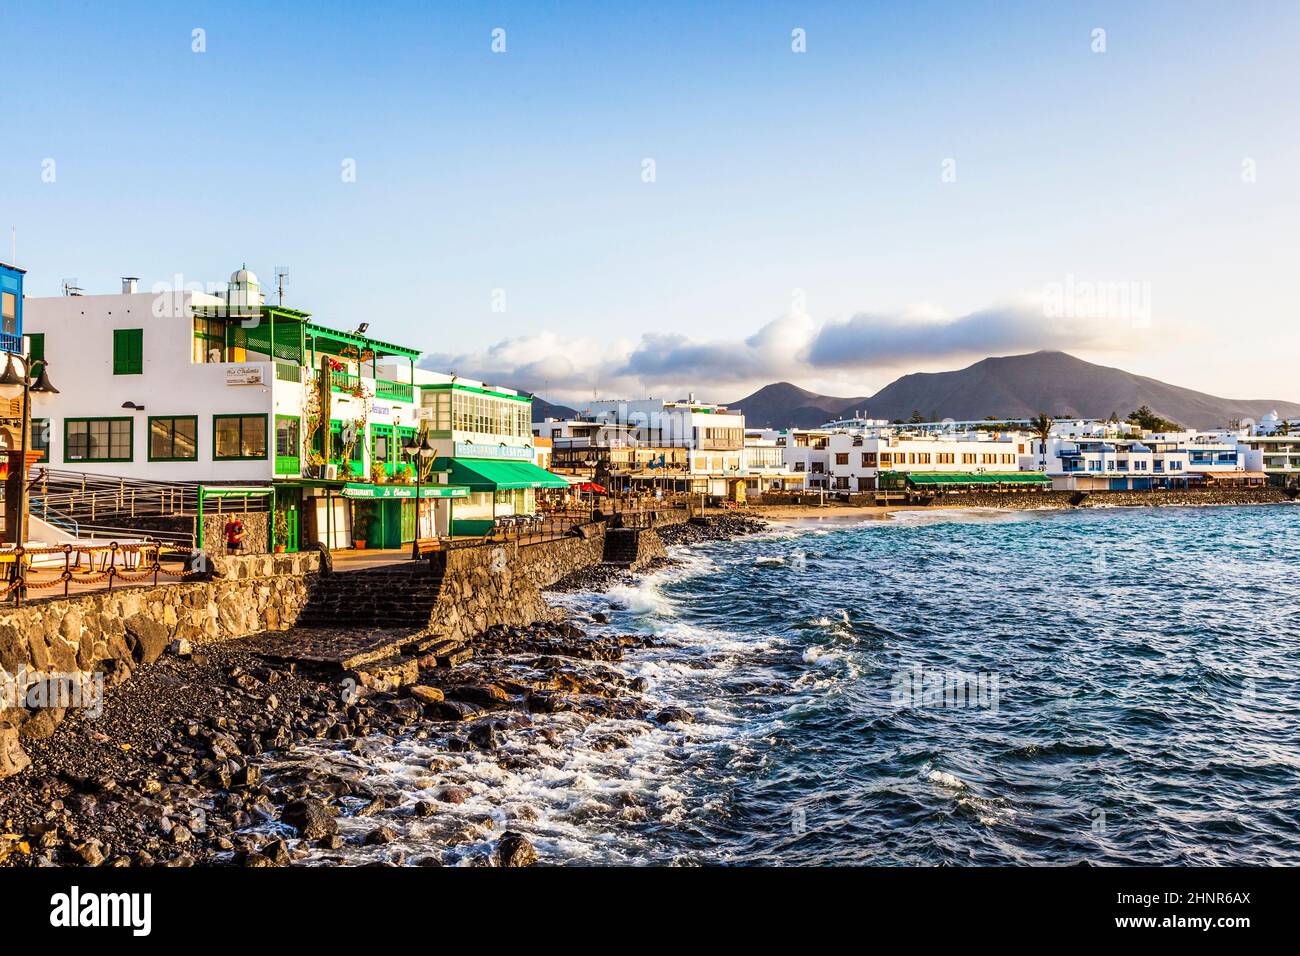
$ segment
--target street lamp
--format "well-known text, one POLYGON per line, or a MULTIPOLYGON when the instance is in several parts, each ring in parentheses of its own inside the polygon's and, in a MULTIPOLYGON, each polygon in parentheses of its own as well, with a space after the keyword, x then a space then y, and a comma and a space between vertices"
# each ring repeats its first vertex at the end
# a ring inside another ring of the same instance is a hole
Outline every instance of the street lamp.
POLYGON ((404 453, 411 459, 415 466, 416 477, 415 520, 415 528, 412 546, 412 559, 420 559, 419 538, 421 509, 422 465, 421 459, 427 460, 435 455, 437 450, 429 441, 425 434, 418 442, 413 438, 403 446, 404 453))
MULTIPOLYGON (((26 458, 28 450, 31 419, 31 393, 44 394, 57 394, 58 390, 50 383, 47 373, 48 362, 44 361, 34 382, 31 376, 31 362, 24 356, 8 352, 5 370, 0 376, 0 387, 7 388, 20 387, 22 396, 20 454, 19 461, 15 464, 10 453, 10 478, 16 494, 16 505, 5 517, 11 522, 14 549, 21 548, 25 541, 27 506, 27 469, 26 458), (16 356, 23 364, 24 372, 18 375, 14 362, 16 356)), ((15 574, 21 579, 24 574, 23 562, 19 557, 14 564, 15 574)), ((20 597, 25 589, 20 587, 19 592, 20 597)))

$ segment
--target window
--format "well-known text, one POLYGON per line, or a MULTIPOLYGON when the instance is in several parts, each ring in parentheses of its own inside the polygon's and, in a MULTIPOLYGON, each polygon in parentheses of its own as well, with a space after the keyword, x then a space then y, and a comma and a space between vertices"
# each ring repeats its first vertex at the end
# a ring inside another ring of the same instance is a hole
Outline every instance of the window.
POLYGON ((143 329, 115 329, 113 335, 113 371, 114 375, 142 374, 142 353, 143 329))
POLYGON ((6 291, 0 294, 0 318, 2 318, 2 331, 11 334, 17 334, 17 295, 12 292, 6 291))
POLYGON ((197 459, 197 416, 175 416, 171 417, 149 417, 149 440, 148 461, 192 461, 197 459))
POLYGON ((213 415, 214 435, 214 460, 234 460, 265 459, 267 455, 267 416, 263 414, 248 415, 213 415))
POLYGON ((848 453, 835 453, 835 463, 838 465, 847 465, 849 456, 848 453))
POLYGON ((862 453, 861 457, 862 465, 865 467, 876 467, 876 453, 872 452, 873 453, 862 453))
POLYGON ((194 336, 193 361, 197 364, 223 361, 225 357, 225 320, 198 316, 194 317, 194 336))
POLYGON ((40 461, 49 461, 50 432, 51 424, 49 418, 33 418, 31 422, 30 445, 31 451, 40 452, 40 461))
POLYGON ((65 419, 64 462, 84 461, 89 462, 104 462, 131 461, 133 457, 133 420, 129 418, 85 418, 81 419, 65 419))
POLYGON ((276 419, 276 455, 284 457, 298 457, 300 446, 300 418, 293 416, 282 416, 278 415, 276 419))
POLYGON ((889 466, 893 464, 893 453, 880 453, 879 457, 880 465, 883 466, 889 466))
POLYGON ((33 377, 39 375, 39 370, 45 359, 45 333, 34 333, 28 335, 28 355, 32 368, 33 377))

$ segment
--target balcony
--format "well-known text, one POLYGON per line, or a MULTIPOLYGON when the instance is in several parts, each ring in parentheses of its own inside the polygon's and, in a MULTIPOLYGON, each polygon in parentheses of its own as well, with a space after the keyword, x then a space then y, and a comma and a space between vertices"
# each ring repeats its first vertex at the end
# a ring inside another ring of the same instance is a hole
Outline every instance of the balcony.
POLYGON ((376 397, 409 403, 414 403, 414 388, 412 384, 375 379, 375 391, 376 397))
POLYGON ((275 473, 277 476, 282 475, 288 475, 297 476, 301 474, 301 467, 300 458, 295 455, 275 455, 275 473))

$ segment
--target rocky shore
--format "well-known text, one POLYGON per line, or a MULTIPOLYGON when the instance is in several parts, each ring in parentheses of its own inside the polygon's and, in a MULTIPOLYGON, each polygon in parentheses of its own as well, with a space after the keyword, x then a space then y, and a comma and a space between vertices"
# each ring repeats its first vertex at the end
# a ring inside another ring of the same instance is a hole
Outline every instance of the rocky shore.
MULTIPOLYGON (((497 755, 504 767, 527 759, 528 742, 547 731, 533 716, 569 712, 590 717, 654 721, 639 703, 639 688, 607 664, 647 642, 647 638, 591 634, 568 622, 545 622, 528 628, 501 628, 480 635, 473 647, 474 657, 450 668, 430 659, 414 681, 385 692, 358 686, 355 672, 328 673, 270 661, 260 654, 258 637, 196 647, 189 655, 168 654, 112 693, 97 721, 74 713, 47 739, 27 741, 32 767, 0 784, 3 864, 48 865, 187 866, 196 864, 281 865, 313 856, 313 851, 337 851, 345 847, 339 820, 377 818, 380 810, 403 816, 436 818, 442 805, 461 803, 467 794, 438 775, 450 765, 436 760, 429 762, 428 784, 436 798, 404 805, 366 785, 364 773, 267 772, 284 754, 312 741, 334 741, 354 753, 364 754, 366 738, 409 734, 451 754, 471 750, 497 755)), ((495 853, 470 861, 483 864, 518 865, 536 858, 526 836, 505 830, 496 841, 495 853)), ((350 838, 366 846, 380 846, 394 840, 395 830, 378 821, 350 838)), ((382 862, 442 865, 437 845, 416 862, 394 854, 382 862)), ((319 855, 320 862, 343 862, 327 852, 319 855)), ((467 835, 448 833, 447 846, 467 835)))
MULTIPOLYGON (((613 665, 656 639, 611 633, 602 614, 576 622, 557 618, 525 627, 495 627, 462 645, 407 635, 401 656, 352 666, 294 661, 282 652, 299 637, 308 645, 322 635, 299 631, 204 643, 179 642, 108 694, 98 719, 72 710, 52 733, 23 741, 32 766, 0 783, 0 866, 143 866, 336 864, 521 866, 538 861, 538 853, 525 832, 537 813, 524 803, 503 814, 467 816, 462 807, 475 793, 466 768, 486 761, 507 771, 535 766, 576 728, 594 750, 627 748, 636 734, 692 722, 689 707, 647 705, 644 684, 613 665), (419 744, 421 764, 403 768, 402 786, 373 773, 377 751, 397 740, 419 744), (600 731, 601 721, 617 722, 617 732, 600 731)), ((664 534, 674 544, 730 538, 766 527, 749 515, 735 514, 690 521, 664 534)), ((600 589, 628 572, 600 567, 558 583, 558 590, 600 589)), ((377 634, 330 631, 323 640, 347 646, 377 640, 377 634)))

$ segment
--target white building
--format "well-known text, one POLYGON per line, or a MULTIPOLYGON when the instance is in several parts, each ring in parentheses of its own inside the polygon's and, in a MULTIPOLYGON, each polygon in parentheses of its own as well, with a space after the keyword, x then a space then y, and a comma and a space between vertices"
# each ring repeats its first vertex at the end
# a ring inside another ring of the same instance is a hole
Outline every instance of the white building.
POLYGON ((404 540, 452 531, 454 502, 464 503, 454 520, 480 526, 494 514, 532 507, 528 490, 548 480, 544 473, 496 475, 500 486, 472 469, 476 461, 491 471, 499 459, 532 466, 531 400, 514 392, 415 368, 420 352, 365 335, 366 324, 347 332, 314 323, 309 313, 266 303, 254 273, 240 268, 224 289, 139 292, 131 279, 119 293, 28 299, 25 316, 30 351, 43 357, 62 391, 33 401, 34 441, 50 468, 142 480, 274 487, 277 506, 289 519, 288 546, 319 540, 343 547, 353 539, 353 517, 364 514, 367 542, 395 548, 404 540), (420 518, 415 507, 415 464, 402 449, 423 432, 436 450, 437 460, 423 459, 420 518), (351 501, 369 502, 358 511, 351 501))
POLYGON ((554 440, 556 468, 565 468, 562 448, 567 438, 581 460, 630 461, 625 469, 614 468, 613 472, 627 479, 630 484, 652 482, 657 487, 721 497, 743 496, 745 473, 744 444, 744 416, 715 404, 699 402, 692 396, 682 400, 594 401, 581 410, 578 421, 534 423, 534 433, 554 440), (618 456, 609 452, 617 448, 641 449, 641 454, 618 456))
MULTIPOLYGON (((1054 489, 1075 491, 1142 490, 1201 487, 1212 484, 1263 484, 1264 476, 1261 469, 1250 467, 1247 452, 1236 437, 1222 433, 1202 433, 1189 431, 1145 436, 1053 437, 1046 444, 1046 472, 1052 477, 1054 489)), ((1031 442, 1034 460, 1040 458, 1042 443, 1036 439, 1031 442)))
POLYGON ((934 433, 924 434, 878 429, 876 434, 841 432, 830 435, 827 442, 828 467, 831 491, 854 493, 874 491, 882 487, 881 476, 924 474, 953 478, 954 485, 960 483, 955 476, 970 475, 1002 475, 1019 472, 1020 457, 1026 450, 1026 440, 1023 435, 981 431, 952 434, 934 433))

